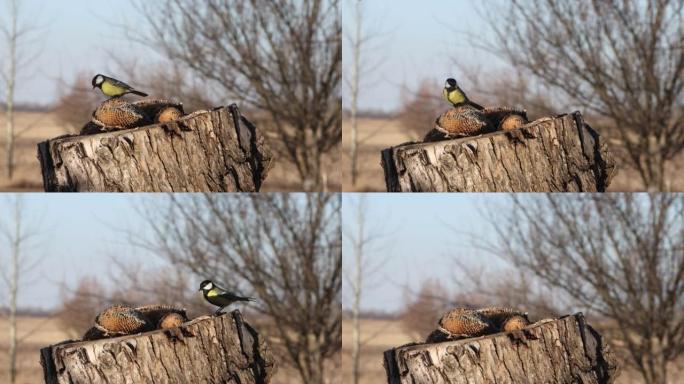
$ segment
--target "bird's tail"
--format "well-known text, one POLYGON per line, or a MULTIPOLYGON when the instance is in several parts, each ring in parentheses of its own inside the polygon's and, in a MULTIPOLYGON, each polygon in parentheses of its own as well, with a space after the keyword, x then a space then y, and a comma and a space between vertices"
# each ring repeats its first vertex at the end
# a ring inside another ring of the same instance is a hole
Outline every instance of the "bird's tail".
POLYGON ((242 301, 251 302, 256 302, 257 300, 255 298, 251 297, 244 297, 240 300, 242 301))
POLYGON ((148 94, 135 90, 131 90, 130 93, 138 95, 143 97, 147 97, 148 95, 148 94))

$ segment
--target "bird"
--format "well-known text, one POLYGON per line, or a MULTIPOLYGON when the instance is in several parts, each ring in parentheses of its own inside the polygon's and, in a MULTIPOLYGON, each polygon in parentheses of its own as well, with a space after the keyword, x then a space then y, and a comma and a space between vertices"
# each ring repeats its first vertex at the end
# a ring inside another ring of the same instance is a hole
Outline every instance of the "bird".
POLYGON ((167 329, 177 327, 188 320, 184 316, 178 313, 174 312, 170 312, 161 317, 157 324, 157 329, 167 329))
POLYGON ((95 323, 95 328, 100 331, 106 336, 132 334, 147 331, 153 329, 153 325, 150 323, 149 319, 140 312, 133 308, 121 305, 115 305, 109 307, 96 316, 95 323))
POLYGON ((499 332, 508 332, 522 329, 530 324, 527 313, 510 308, 496 307, 489 307, 478 309, 456 308, 451 310, 442 316, 439 320, 437 329, 428 336, 427 342, 437 342, 457 338, 464 338, 481 336, 499 332))
POLYGON ((165 318, 171 318, 180 320, 180 323, 188 320, 185 309, 167 305, 154 304, 154 305, 139 306, 134 309, 143 315, 153 324, 160 328, 165 318))
POLYGON ((127 128, 144 125, 148 120, 142 109, 133 104, 118 98, 113 98, 105 101, 93 112, 93 122, 98 123, 106 127, 127 128))
POLYGON ((458 137, 471 136, 489 132, 494 130, 493 126, 483 113, 472 106, 467 104, 461 104, 450 109, 443 113, 436 119, 434 128, 448 137, 458 137))
POLYGON ((257 301, 253 298, 240 296, 234 293, 228 291, 218 286, 212 280, 205 280, 201 282, 199 290, 203 292, 204 298, 211 304, 219 307, 215 313, 217 316, 226 307, 235 302, 243 301, 244 302, 248 302, 257 301))
POLYGON ((101 74, 96 74, 92 80, 92 84, 93 88, 99 88, 102 92, 105 95, 113 98, 122 96, 126 94, 133 94, 138 95, 144 97, 148 96, 148 94, 136 90, 129 85, 121 81, 101 74))
POLYGON ((445 86, 443 90, 443 97, 455 107, 462 105, 469 105, 473 107, 478 110, 482 110, 485 108, 480 105, 471 101, 466 95, 465 93, 459 86, 455 79, 451 78, 448 78, 445 83, 445 86))
POLYGON ((445 83, 443 94, 444 99, 453 105, 453 108, 443 113, 436 119, 434 128, 448 137, 456 137, 471 136, 480 134, 495 130, 495 128, 483 112, 484 108, 480 105, 471 101, 453 78, 448 78, 445 83))
POLYGON ((493 333, 495 330, 495 326, 489 318, 475 311, 463 308, 457 308, 450 311, 440 318, 438 324, 441 330, 447 331, 450 335, 457 336, 466 336, 471 337, 483 335, 487 333, 493 333))
POLYGON ((482 112, 486 118, 490 121, 492 125, 497 126, 499 131, 507 131, 516 129, 528 123, 527 112, 525 109, 521 109, 502 106, 504 107, 486 107, 482 112))
POLYGON ((177 108, 172 106, 168 106, 159 110, 155 118, 155 122, 159 123, 163 123, 173 121, 179 119, 183 115, 182 111, 177 108))
POLYGON ((522 329, 531 324, 528 318, 524 316, 519 315, 515 315, 506 320, 502 325, 500 329, 504 332, 510 332, 522 329))
MULTIPOLYGON (((453 78, 448 78, 445 83, 443 94, 444 99, 454 107, 443 113, 436 119, 434 130, 444 135, 448 138, 453 137, 473 136, 498 130, 511 130, 516 129, 528 123, 526 111, 507 107, 484 107, 471 101, 453 78)), ((433 137, 440 138, 430 133, 425 137, 431 141, 433 137)))

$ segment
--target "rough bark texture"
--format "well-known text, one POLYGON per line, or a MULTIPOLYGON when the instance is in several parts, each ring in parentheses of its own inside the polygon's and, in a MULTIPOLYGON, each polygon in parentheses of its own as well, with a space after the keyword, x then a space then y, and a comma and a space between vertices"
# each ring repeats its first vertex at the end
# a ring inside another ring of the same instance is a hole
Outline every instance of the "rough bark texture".
POLYGON ((47 384, 62 383, 116 384, 121 383, 240 383, 245 384, 268 383, 276 370, 275 362, 270 348, 254 329, 242 321, 239 310, 219 317, 202 317, 186 323, 180 327, 102 340, 58 344, 41 349, 41 362, 44 372, 44 379, 47 384))
POLYGON ((391 192, 416 192, 420 191, 435 192, 449 191, 462 192, 526 192, 605 191, 614 175, 615 162, 605 143, 593 129, 584 123, 580 112, 569 115, 562 115, 546 121, 540 121, 514 131, 501 131, 474 137, 423 143, 410 143, 382 150, 382 162, 387 190, 391 192))
POLYGON ((473 384, 482 383, 498 384, 507 383, 564 383, 585 384, 612 383, 619 373, 616 359, 606 343, 596 331, 586 324, 582 313, 544 323, 534 324, 522 330, 442 343, 407 345, 384 352, 384 363, 389 384, 402 383, 448 384, 463 383, 473 384))
POLYGON ((258 191, 272 163, 272 152, 265 143, 263 137, 250 122, 240 115, 236 106, 232 105, 197 114, 192 114, 175 121, 132 129, 80 136, 65 136, 38 143, 38 156, 41 163, 44 187, 46 191, 196 192, 258 191))

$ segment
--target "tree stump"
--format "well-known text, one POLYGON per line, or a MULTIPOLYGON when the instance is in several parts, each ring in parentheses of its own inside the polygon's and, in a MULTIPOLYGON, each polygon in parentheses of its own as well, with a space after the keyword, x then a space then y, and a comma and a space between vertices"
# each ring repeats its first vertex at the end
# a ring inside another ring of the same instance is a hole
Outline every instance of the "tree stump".
POLYGON ((236 310, 231 313, 216 317, 203 316, 175 328, 160 330, 114 338, 80 342, 66 342, 41 349, 41 363, 43 367, 45 384, 63 383, 75 384, 82 383, 104 384, 133 383, 240 383, 245 384, 268 383, 276 370, 274 358, 268 345, 253 328, 243 321, 240 312, 236 310))
POLYGON ((272 164, 273 156, 263 137, 249 121, 241 116, 236 106, 232 105, 200 113, 194 113, 171 122, 90 135, 64 136, 38 143, 38 155, 41 165, 45 191, 156 192, 251 192, 258 191, 272 164))
POLYGON ((432 344, 418 344, 399 347, 384 352, 384 363, 389 383, 453 384, 460 383, 476 384, 483 383, 499 384, 504 383, 551 383, 596 384, 612 383, 619 373, 616 358, 600 335, 586 323, 583 315, 579 313, 548 322, 535 323, 520 331, 432 344))
POLYGON ((576 112, 570 115, 561 115, 551 119, 541 119, 517 130, 496 132, 473 137, 422 143, 409 143, 384 149, 381 154, 381 161, 384 171, 387 191, 396 192, 586 192, 605 191, 615 173, 615 162, 605 143, 593 129, 585 124, 580 113, 576 112))

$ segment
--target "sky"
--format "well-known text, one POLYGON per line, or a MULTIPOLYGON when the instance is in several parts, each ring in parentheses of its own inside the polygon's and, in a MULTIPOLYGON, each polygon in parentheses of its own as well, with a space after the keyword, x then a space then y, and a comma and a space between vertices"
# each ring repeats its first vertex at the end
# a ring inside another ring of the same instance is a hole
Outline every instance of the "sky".
MULTIPOLYGON (((115 1, 103 0, 21 0, 20 24, 31 26, 33 31, 28 37, 27 43, 22 47, 24 58, 33 58, 27 65, 19 68, 16 95, 16 101, 46 104, 55 100, 58 94, 57 79, 62 78, 69 82, 79 71, 107 73, 115 77, 116 65, 110 62, 108 51, 122 52, 121 58, 130 59, 155 56, 149 49, 128 42, 120 26, 125 25, 134 25, 140 29, 144 28, 144 20, 134 6, 135 0, 119 0, 115 1)), ((7 2, 0 0, 0 23, 7 20, 8 10, 7 2)), ((6 52, 6 48, 0 40, 0 62, 6 52)))
MULTIPOLYGON (((364 0, 364 32, 376 36, 363 51, 366 69, 362 78, 362 95, 359 101, 362 109, 392 110, 400 106, 402 84, 413 90, 421 79, 432 78, 440 85, 446 77, 462 78, 463 67, 493 68, 497 60, 490 55, 471 47, 470 39, 464 36, 463 31, 475 32, 480 38, 489 36, 487 25, 478 14, 478 2, 469 0, 392 0, 364 0)), ((20 17, 29 25, 37 27, 31 36, 31 42, 23 47, 26 57, 36 57, 27 66, 20 68, 16 97, 17 102, 52 103, 58 95, 58 79, 72 80, 79 71, 102 72, 116 77, 116 65, 111 63, 108 51, 120 52, 123 60, 148 59, 154 60, 159 57, 148 48, 126 41, 121 25, 133 26, 143 32, 146 23, 135 7, 136 0, 59 0, 22 0, 23 8, 20 17)), ((351 58, 347 38, 353 26, 353 0, 342 0, 343 27, 345 35, 343 50, 343 70, 347 77, 351 58)), ((0 21, 7 18, 7 9, 5 2, 0 2, 0 21)), ((345 85, 343 89, 345 108, 349 89, 345 85)), ((6 48, 0 44, 0 59, 6 48)))
MULTIPOLYGON (((113 271, 111 260, 113 256, 119 260, 139 263, 143 266, 152 268, 164 264, 159 257, 127 244, 121 230, 131 230, 142 234, 146 233, 144 222, 135 209, 142 204, 149 205, 166 197, 161 194, 132 195, 126 194, 20 194, 26 211, 26 222, 36 233, 35 239, 25 251, 28 259, 37 261, 36 266, 23 276, 20 282, 19 295, 20 307, 33 307, 53 309, 60 303, 60 286, 63 281, 72 289, 82 276, 100 276, 102 285, 107 286, 113 271)), ((0 225, 7 225, 8 213, 12 211, 14 194, 1 194, 0 199, 0 225)), ((0 239, 0 268, 6 268, 8 264, 7 246, 4 239, 0 239)), ((0 307, 6 305, 7 288, 0 279, 0 307)))
MULTIPOLYGON (((343 200, 343 223, 346 233, 343 239, 343 262, 346 273, 350 273, 353 266, 353 254, 349 234, 356 230, 355 218, 358 199, 365 199, 368 232, 383 234, 367 254, 369 272, 361 309, 368 310, 393 312, 403 307, 404 287, 408 286, 415 293, 425 279, 438 279, 446 288, 455 289, 454 279, 459 275, 455 272, 454 258, 475 265, 486 265, 489 271, 505 267, 500 260, 471 247, 471 234, 488 238, 491 226, 485 214, 489 208, 504 206, 509 196, 501 194, 360 194, 345 193, 343 200)), ((343 308, 349 308, 350 301, 348 280, 344 280, 343 287, 343 308)))
MULTIPOLYGON (((462 78, 464 67, 476 67, 482 71, 500 67, 501 63, 497 58, 472 46, 471 41, 463 32, 469 31, 485 39, 492 37, 487 24, 478 13, 480 1, 464 0, 394 0, 390 2, 385 0, 364 0, 363 34, 376 37, 370 39, 361 55, 364 69, 362 73, 361 94, 359 101, 359 108, 390 111, 401 105, 401 87, 403 83, 411 90, 423 79, 435 79, 440 87, 436 92, 441 92, 441 85, 447 77, 462 78)), ((352 58, 349 39, 354 28, 354 0, 343 0, 342 12, 344 36, 343 51, 343 73, 348 78, 352 58)), ((347 83, 343 88, 344 107, 348 108, 349 87, 347 83)))

